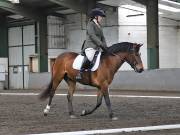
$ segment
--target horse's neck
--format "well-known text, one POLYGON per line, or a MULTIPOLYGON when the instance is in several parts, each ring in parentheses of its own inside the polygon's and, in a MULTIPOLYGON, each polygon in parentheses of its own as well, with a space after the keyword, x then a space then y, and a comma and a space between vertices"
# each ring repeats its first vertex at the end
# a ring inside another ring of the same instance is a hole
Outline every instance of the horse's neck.
POLYGON ((111 58, 109 59, 113 59, 111 61, 111 65, 114 73, 116 73, 120 67, 121 67, 124 62, 125 56, 126 58, 127 53, 118 53, 120 54, 115 54, 115 56, 110 56, 111 58))

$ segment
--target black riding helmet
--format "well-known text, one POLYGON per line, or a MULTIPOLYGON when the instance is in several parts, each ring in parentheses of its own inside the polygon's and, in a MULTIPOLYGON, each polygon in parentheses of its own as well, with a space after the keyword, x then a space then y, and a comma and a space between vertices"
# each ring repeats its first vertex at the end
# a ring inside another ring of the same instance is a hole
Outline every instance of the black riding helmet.
POLYGON ((89 15, 92 19, 93 18, 96 16, 106 17, 105 13, 102 9, 98 8, 93 8, 95 9, 92 9, 89 15))

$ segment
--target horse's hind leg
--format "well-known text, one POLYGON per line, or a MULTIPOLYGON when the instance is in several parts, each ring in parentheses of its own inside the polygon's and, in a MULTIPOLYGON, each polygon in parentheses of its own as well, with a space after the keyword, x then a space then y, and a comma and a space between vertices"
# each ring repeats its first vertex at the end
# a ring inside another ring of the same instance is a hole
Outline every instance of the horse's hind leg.
POLYGON ((57 78, 53 78, 50 85, 51 85, 49 88, 49 94, 48 92, 49 97, 49 101, 45 109, 44 110, 44 116, 47 116, 48 112, 49 114, 51 104, 52 102, 53 96, 54 98, 55 91, 59 84, 62 80, 63 77, 59 77, 57 78))
POLYGON ((74 114, 72 102, 73 98, 74 91, 75 91, 76 84, 77 83, 71 80, 66 80, 67 83, 69 87, 67 96, 68 104, 68 109, 70 117, 71 118, 76 118, 76 116, 74 114))
POLYGON ((83 110, 81 116, 83 116, 91 114, 99 107, 100 107, 100 106, 102 103, 103 93, 100 91, 98 91, 97 98, 97 103, 95 107, 93 109, 89 110, 83 110))
POLYGON ((49 96, 49 100, 48 104, 47 104, 45 109, 44 110, 44 116, 47 116, 48 112, 49 113, 52 100, 53 97, 55 93, 55 90, 53 89, 52 88, 49 96))

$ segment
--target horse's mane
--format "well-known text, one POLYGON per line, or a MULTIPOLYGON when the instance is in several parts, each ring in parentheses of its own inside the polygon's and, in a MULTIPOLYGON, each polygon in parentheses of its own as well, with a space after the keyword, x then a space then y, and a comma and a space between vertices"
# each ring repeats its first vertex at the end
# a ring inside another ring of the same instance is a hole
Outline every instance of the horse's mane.
POLYGON ((108 47, 108 52, 111 53, 116 54, 114 53, 123 52, 127 52, 131 51, 132 47, 133 47, 133 43, 127 42, 120 42, 122 43, 118 43, 111 45, 113 46, 108 47))

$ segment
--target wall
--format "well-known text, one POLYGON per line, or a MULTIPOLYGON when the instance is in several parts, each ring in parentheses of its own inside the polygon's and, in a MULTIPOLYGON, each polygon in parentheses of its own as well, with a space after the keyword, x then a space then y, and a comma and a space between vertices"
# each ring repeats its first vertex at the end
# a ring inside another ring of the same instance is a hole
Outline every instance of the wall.
MULTIPOLYGON (((145 44, 141 48, 142 59, 144 64, 144 67, 147 68, 147 40, 146 21, 146 14, 137 16, 128 17, 126 16, 131 15, 142 14, 142 13, 123 8, 119 8, 119 41, 121 42, 125 41, 141 43, 145 44)), ((165 18, 162 18, 160 15, 159 22, 159 50, 160 68, 179 68, 180 66, 178 55, 179 45, 180 41, 178 44, 178 28, 177 30, 178 22, 176 21, 165 18)), ((127 70, 131 69, 129 65, 125 64, 121 69, 123 70, 127 70)))
MULTIPOLYGON (((145 44, 141 48, 141 54, 145 69, 147 66, 147 43, 146 14, 137 16, 127 17, 129 15, 143 14, 142 13, 123 8, 119 8, 116 10, 108 9, 106 12, 107 16, 104 21, 103 26, 103 30, 108 46, 118 42, 123 42, 125 41, 141 43, 145 44)), ((177 27, 179 22, 165 18, 159 17, 159 50, 160 68, 180 68, 180 49, 179 44, 180 46, 180 41, 178 37, 180 37, 180 31, 177 27)), ((68 15, 66 20, 64 20, 65 26, 66 35, 67 35, 66 39, 67 49, 48 49, 49 58, 56 58, 60 54, 67 51, 73 51, 79 53, 81 48, 82 44, 86 37, 86 29, 87 19, 85 15, 79 13, 75 14, 68 15)), ((132 70, 128 64, 124 64, 121 68, 121 70, 132 70)))
MULTIPOLYGON (((50 83, 51 77, 51 73, 47 72, 43 73, 30 73, 29 85, 28 89, 45 89, 48 85, 50 83)), ((78 83, 76 85, 77 90, 78 89, 94 89, 93 87, 82 85, 78 83)), ((57 89, 65 89, 69 88, 66 86, 68 86, 64 80, 60 83, 60 84, 57 89)))
POLYGON ((68 15, 67 17, 66 24, 66 31, 67 33, 66 32, 67 38, 67 46, 69 51, 80 52, 80 49, 86 37, 86 16, 82 14, 79 13, 77 14, 68 15))
MULTIPOLYGON (((77 14, 73 14, 67 15, 66 20, 64 20, 65 26, 66 44, 67 48, 65 49, 48 49, 49 57, 50 58, 56 57, 59 54, 68 51, 72 51, 77 52, 79 53, 84 40, 86 39, 86 30, 87 20, 88 22, 86 15, 79 13, 75 13, 77 14)), ((112 9, 108 9, 106 12, 107 16, 104 20, 103 25, 103 31, 106 39, 109 46, 114 43, 117 43, 118 41, 118 12, 115 10, 114 12, 112 9)))
POLYGON ((5 82, 6 80, 7 82, 6 77, 8 70, 8 59, 6 58, 0 58, 0 91, 2 88, 3 90, 5 86, 5 82))
POLYGON ((145 71, 139 74, 140 73, 136 73, 133 71, 125 71, 117 73, 114 80, 111 85, 112 90, 113 89, 132 90, 142 90, 149 91, 147 90, 153 91, 151 90, 166 91, 179 91, 180 89, 180 85, 179 81, 180 77, 180 69, 156 69, 158 70, 153 70, 145 71))
POLYGON ((118 26, 119 28, 118 21, 118 8, 117 10, 113 9, 115 10, 111 9, 107 9, 109 10, 106 10, 106 18, 105 18, 103 26, 104 26, 103 29, 104 35, 106 39, 107 45, 110 46, 113 44, 118 43, 119 41, 119 33, 118 26))
POLYGON ((7 58, 0 58, 0 81, 5 81, 5 76, 8 72, 8 62, 7 58))
POLYGON ((177 30, 178 23, 175 21, 169 19, 161 18, 160 19, 159 36, 159 44, 160 62, 160 68, 179 68, 180 66, 179 64, 177 64, 178 60, 178 56, 177 58, 178 51, 177 50, 179 49, 178 44, 178 28, 177 30))
MULTIPOLYGON (((126 9, 122 8, 119 8, 119 42, 131 42, 142 43, 143 45, 140 50, 143 63, 145 68, 147 68, 147 40, 146 23, 146 19, 145 15, 135 16, 131 17, 127 17, 128 15, 141 14, 143 14, 142 13, 126 9)), ((121 70, 132 70, 130 66, 128 64, 124 64, 121 68, 121 70)))
POLYGON ((35 53, 35 26, 33 25, 26 25, 24 26, 12 27, 8 28, 8 38, 9 56, 9 87, 12 89, 21 89, 28 88, 29 76, 29 56, 34 55, 35 53))
MULTIPOLYGON (((110 86, 110 89, 131 90, 155 90, 172 91, 176 91, 180 90, 180 85, 178 81, 180 76, 180 69, 173 69, 161 70, 163 69, 156 70, 144 71, 143 73, 139 74, 132 71, 121 71, 124 70, 131 69, 129 65, 124 64, 120 70, 115 76, 114 80, 110 86)), ((132 11, 124 9, 119 9, 119 17, 117 11, 115 12, 110 9, 107 13, 107 18, 104 20, 103 29, 108 45, 119 42, 127 41, 132 42, 142 43, 145 45, 141 48, 142 58, 147 69, 147 53, 146 20, 146 16, 131 17, 127 18, 126 16, 129 14, 135 14, 132 11)), ((177 22, 160 18, 160 57, 161 61, 160 63, 161 67, 168 66, 168 61, 173 63, 168 67, 178 67, 175 64, 178 60, 174 57, 178 55, 176 52, 178 39, 177 36, 177 28, 176 30, 177 22), (176 53, 171 53, 169 49, 175 52, 176 53), (169 46, 170 42, 173 45, 169 46), (170 59, 175 59, 175 62, 170 59), (167 61, 163 59, 167 59, 167 61), (167 51, 168 53, 164 52, 167 51)), ((62 52, 67 51, 72 51, 79 52, 84 39, 85 39, 86 29, 86 17, 79 14, 67 15, 66 25, 67 39, 67 49, 49 50, 49 57, 53 57, 62 52)), ((44 89, 49 83, 51 77, 51 73, 30 73, 29 89, 44 89)), ((95 88, 77 83, 77 89, 95 89, 95 88)), ((68 89, 67 85, 63 80, 57 89, 68 89)), ((180 37, 180 30, 179 35, 180 37)))
POLYGON ((178 46, 177 53, 178 61, 177 64, 179 69, 180 67, 180 22, 178 25, 178 33, 177 37, 178 35, 177 40, 178 38, 177 43, 178 41, 177 46, 178 46))
MULTIPOLYGON (((155 70, 145 71, 141 73, 136 73, 133 71, 121 71, 117 72, 111 85, 110 84, 110 89, 127 90, 136 90, 155 91, 180 91, 180 82, 179 84, 180 76, 180 69, 157 69, 159 70, 155 70)), ((45 89, 49 83, 50 81, 51 76, 50 73, 32 73, 30 74, 29 89, 45 89)), ((83 85, 80 85, 78 82, 77 85, 76 89, 96 89, 96 88, 83 85)), ((58 89, 66 89, 68 88, 66 83, 63 80, 61 84, 60 84, 58 89)))
MULTIPOLYGON (((76 14, 68 15, 67 15, 66 19, 61 19, 64 25, 65 44, 66 48, 61 49, 55 48, 50 48, 49 45, 47 46, 49 47, 48 52, 48 70, 50 73, 50 59, 52 58, 56 58, 58 55, 69 51, 80 52, 80 49, 82 44, 85 39, 86 29, 86 20, 85 16, 79 13, 76 14)), ((52 24, 48 24, 48 33, 57 33, 53 31, 49 25, 51 25, 52 24)), ((51 18, 49 17, 47 21, 52 23, 53 20, 53 18, 51 16, 51 18)), ((61 23, 59 22, 54 22, 57 23, 61 23)))
POLYGON ((5 69, 6 74, 8 71, 8 58, 0 58, 0 66, 3 66, 5 69))
MULTIPOLYGON (((123 71, 126 70, 132 70, 130 66, 126 64, 123 65, 117 73, 110 87, 111 89, 130 90, 151 90, 174 91, 180 91, 180 85, 178 81, 180 80, 180 69, 175 69, 180 67, 180 29, 176 28, 179 24, 175 21, 160 17, 159 20, 159 27, 160 65, 161 69, 155 70, 144 71, 143 73, 139 74, 132 71, 123 71), (168 68, 170 69, 163 69, 168 68)), ((146 20, 146 15, 137 16, 131 17, 126 17, 129 15, 137 14, 139 13, 127 9, 119 8, 118 11, 114 11, 110 10, 107 13, 107 17, 104 22, 104 26, 103 30, 109 46, 114 43, 127 41, 132 42, 143 43, 144 45, 141 49, 141 53, 145 68, 147 68, 147 43, 146 20)), ((84 39, 85 39, 86 27, 86 17, 79 14, 74 14, 72 15, 68 15, 66 24, 67 34, 67 49, 59 51, 59 53, 63 51, 72 51, 79 52, 84 39)), ((42 73, 38 74, 34 73, 30 75, 29 89, 43 88, 49 83, 50 79, 50 73, 42 73)), ((89 86, 85 86, 77 83, 77 89, 95 89, 89 86)), ((67 89, 67 86, 64 81, 63 81, 59 87, 59 89, 67 89)), ((54 54, 51 55, 57 55, 58 51, 54 54)))

